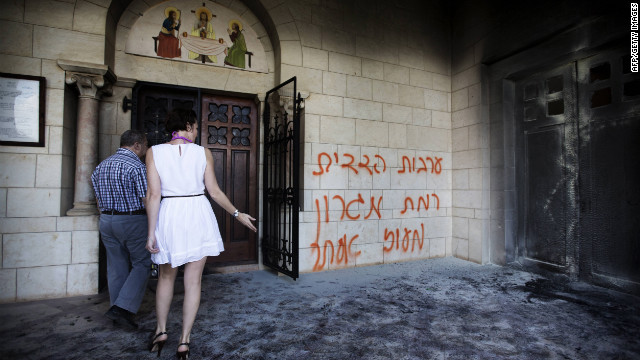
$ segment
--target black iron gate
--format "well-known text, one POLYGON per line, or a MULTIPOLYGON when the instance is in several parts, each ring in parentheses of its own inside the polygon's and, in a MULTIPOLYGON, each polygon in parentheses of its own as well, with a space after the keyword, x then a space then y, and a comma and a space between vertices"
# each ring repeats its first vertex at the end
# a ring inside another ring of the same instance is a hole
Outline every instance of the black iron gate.
POLYGON ((298 277, 298 240, 299 232, 300 184, 301 164, 300 149, 301 133, 300 112, 302 100, 296 89, 296 76, 266 93, 263 118, 264 122, 264 149, 263 174, 264 178, 263 191, 263 229, 262 250, 263 264, 295 279, 298 277))

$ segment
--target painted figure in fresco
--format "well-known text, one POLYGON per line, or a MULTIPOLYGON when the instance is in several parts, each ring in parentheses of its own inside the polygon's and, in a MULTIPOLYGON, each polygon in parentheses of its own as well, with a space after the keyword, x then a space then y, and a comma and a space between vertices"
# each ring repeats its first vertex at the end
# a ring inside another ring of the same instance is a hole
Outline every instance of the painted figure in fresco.
POLYGON ((175 36, 174 31, 179 31, 180 25, 180 11, 174 7, 166 7, 165 12, 166 18, 163 23, 161 30, 158 36, 158 44, 157 55, 161 57, 170 58, 177 58, 181 57, 181 52, 178 38, 175 36))
POLYGON ((247 49, 244 36, 242 32, 242 24, 237 20, 231 20, 229 24, 227 31, 233 44, 232 46, 228 48, 226 52, 227 54, 224 61, 225 65, 229 65, 240 68, 245 69, 245 56, 247 49))
MULTIPOLYGON (((201 7, 195 11, 196 20, 193 25, 190 35, 194 36, 198 36, 204 39, 210 39, 215 40, 215 34, 211 20, 214 15, 205 7, 201 7)), ((189 59, 193 59, 202 60, 202 55, 189 51, 189 59)), ((210 62, 217 63, 217 56, 213 55, 205 56, 205 62, 210 62)))

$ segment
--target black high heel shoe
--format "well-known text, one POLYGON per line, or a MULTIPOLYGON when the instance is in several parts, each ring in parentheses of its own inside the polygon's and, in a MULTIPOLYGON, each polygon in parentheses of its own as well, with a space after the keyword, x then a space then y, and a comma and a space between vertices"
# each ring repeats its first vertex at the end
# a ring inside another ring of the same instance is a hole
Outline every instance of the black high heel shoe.
POLYGON ((157 357, 160 357, 161 351, 165 344, 167 340, 168 339, 156 341, 157 338, 163 335, 167 335, 167 332, 159 332, 153 337, 149 346, 149 352, 153 352, 157 351, 157 357))
MULTIPOLYGON (((181 360, 185 360, 188 359, 190 351, 188 348, 186 351, 177 351, 176 354, 177 358, 181 360)), ((185 346, 189 347, 191 345, 188 343, 181 343, 177 346, 179 347, 181 346, 185 346)))

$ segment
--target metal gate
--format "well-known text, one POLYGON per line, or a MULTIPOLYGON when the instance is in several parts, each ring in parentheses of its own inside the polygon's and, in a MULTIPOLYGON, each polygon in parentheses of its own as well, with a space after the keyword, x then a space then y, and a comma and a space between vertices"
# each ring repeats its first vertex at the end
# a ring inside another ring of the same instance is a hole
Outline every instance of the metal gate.
POLYGON ((296 76, 266 93, 263 117, 264 121, 263 198, 263 229, 262 250, 263 264, 294 279, 298 277, 299 250, 298 246, 299 226, 301 160, 300 153, 301 130, 300 113, 302 99, 296 90, 296 76))

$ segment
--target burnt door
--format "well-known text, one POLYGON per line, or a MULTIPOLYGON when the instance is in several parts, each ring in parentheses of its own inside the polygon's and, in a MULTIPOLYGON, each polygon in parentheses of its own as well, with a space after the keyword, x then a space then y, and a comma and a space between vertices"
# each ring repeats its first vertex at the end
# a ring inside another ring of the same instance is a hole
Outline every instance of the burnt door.
POLYGON ((516 82, 515 102, 517 137, 518 215, 518 238, 517 251, 518 257, 524 264, 547 268, 554 271, 575 275, 577 241, 576 226, 578 221, 576 207, 577 167, 577 121, 575 79, 575 62, 552 70, 538 73, 516 82))
POLYGON ((605 52, 578 62, 580 91, 580 136, 581 198, 580 207, 583 224, 580 235, 583 240, 581 255, 581 274, 593 282, 608 286, 614 285, 640 294, 640 74, 631 72, 629 51, 626 45, 622 49, 605 52))
MULTIPOLYGON (((214 161, 214 168, 218 185, 239 211, 258 217, 258 177, 257 170, 258 148, 258 123, 257 106, 253 100, 241 98, 213 95, 202 95, 201 106, 201 125, 200 130, 201 145, 211 151, 214 161)), ((256 234, 245 227, 212 200, 211 202, 223 238, 225 250, 220 256, 209 258, 208 263, 224 263, 255 262, 257 259, 256 234)))

